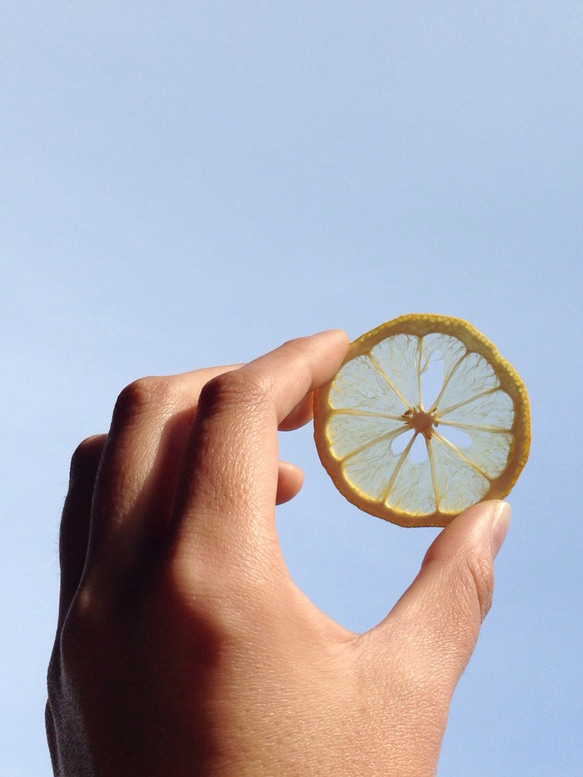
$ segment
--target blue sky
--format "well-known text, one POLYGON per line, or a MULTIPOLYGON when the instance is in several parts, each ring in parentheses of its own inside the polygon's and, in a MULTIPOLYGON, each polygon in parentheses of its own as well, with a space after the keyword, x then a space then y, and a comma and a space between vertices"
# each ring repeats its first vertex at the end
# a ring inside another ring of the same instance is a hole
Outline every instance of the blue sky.
MULTIPOLYGON (((511 496, 515 520, 497 564, 496 601, 455 698, 438 775, 573 777, 581 773, 583 708, 580 480, 583 241, 583 5, 577 0, 350 2, 37 2, 8 0, 0 15, 0 137, 2 381, 1 598, 1 772, 12 777, 50 775, 43 729, 44 675, 53 637, 58 583, 57 534, 70 453, 81 438, 106 429, 117 392, 135 377, 247 360, 295 336, 342 326, 352 338, 401 313, 424 311, 462 316, 490 337, 525 380, 532 402, 533 440, 530 461, 511 496)), ((279 510, 280 537, 294 578, 319 606, 351 629, 366 629, 382 617, 412 578, 435 530, 403 530, 359 512, 337 493, 317 460, 309 427, 282 437, 282 454, 304 467, 307 482, 298 498, 279 510)))

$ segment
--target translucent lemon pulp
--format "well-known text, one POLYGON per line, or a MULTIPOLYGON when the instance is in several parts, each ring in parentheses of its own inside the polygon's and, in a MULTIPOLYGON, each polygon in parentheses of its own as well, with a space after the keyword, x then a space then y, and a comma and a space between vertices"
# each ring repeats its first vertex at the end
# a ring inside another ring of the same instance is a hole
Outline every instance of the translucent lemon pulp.
POLYGON ((443 526, 468 506, 484 499, 506 497, 527 460, 530 441, 529 405, 526 390, 518 374, 500 355, 491 342, 467 322, 460 319, 428 314, 414 314, 397 318, 360 337, 351 345, 344 363, 332 380, 315 394, 314 407, 315 439, 320 458, 339 490, 358 507, 382 518, 406 526, 443 526))

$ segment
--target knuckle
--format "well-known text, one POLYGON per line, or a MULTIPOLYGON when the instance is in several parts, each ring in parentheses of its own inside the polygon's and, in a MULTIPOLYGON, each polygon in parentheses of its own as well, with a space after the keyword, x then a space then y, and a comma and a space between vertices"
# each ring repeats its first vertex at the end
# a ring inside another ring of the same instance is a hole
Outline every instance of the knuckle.
POLYGON ((286 341, 282 346, 291 351, 301 358, 305 358, 306 342, 306 338, 293 338, 286 341))
POLYGON ((483 620, 491 607, 494 584, 494 572, 491 557, 485 555, 480 553, 473 553, 466 557, 464 572, 461 577, 464 582, 467 595, 477 601, 482 619, 483 620))
POLYGON ((228 406, 241 406, 247 409, 262 405, 266 402, 268 394, 268 387, 265 381, 247 371, 241 370, 236 370, 218 375, 205 384, 201 392, 199 403, 199 409, 205 416, 211 416, 228 406))
POLYGON ((70 474, 72 479, 90 468, 92 470, 99 459, 101 455, 105 441, 105 435, 94 435, 83 440, 77 447, 73 453, 70 464, 70 474))
POLYGON ((170 406, 175 402, 177 391, 172 380, 162 377, 151 376, 138 379, 132 382, 121 391, 116 402, 114 412, 114 419, 123 420, 147 413, 153 407, 170 406))
POLYGON ((94 641, 95 635, 95 614, 86 591, 80 589, 73 601, 68 611, 61 628, 59 643, 61 657, 66 666, 71 666, 76 664, 86 652, 86 647, 94 641))
POLYGON ((306 338, 295 338, 287 341, 284 345, 285 349, 290 353, 290 364, 295 364, 295 371, 299 375, 310 370, 310 364, 309 351, 306 347, 306 338))
POLYGON ((249 624, 255 619, 259 619, 266 626, 269 621, 269 614, 281 604, 273 598, 273 580, 249 573, 248 565, 234 563, 229 566, 229 574, 225 574, 224 564, 214 553, 200 549, 196 552, 172 554, 161 567, 157 588, 160 607, 167 613, 173 613, 173 620, 189 626, 195 638, 217 645, 237 642, 249 635, 249 624))
POLYGON ((165 566, 160 578, 157 590, 161 607, 173 622, 178 622, 191 632, 193 640, 201 645, 219 645, 230 640, 235 631, 233 608, 227 587, 223 584, 208 570, 204 570, 204 565, 189 563, 181 559, 176 559, 165 566))

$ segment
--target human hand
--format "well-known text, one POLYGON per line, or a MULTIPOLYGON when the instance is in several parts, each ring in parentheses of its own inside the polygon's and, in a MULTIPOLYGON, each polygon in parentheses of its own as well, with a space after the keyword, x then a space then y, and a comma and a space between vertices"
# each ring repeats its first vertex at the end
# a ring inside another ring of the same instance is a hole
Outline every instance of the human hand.
POLYGON ((292 583, 282 557, 275 527, 275 504, 293 497, 303 482, 300 470, 278 460, 277 429, 295 429, 311 417, 311 391, 332 377, 345 355, 348 341, 342 332, 329 332, 292 342, 240 368, 215 368, 172 377, 144 379, 129 386, 118 398, 109 435, 87 439, 75 452, 61 529, 61 596, 57 637, 49 669, 48 736, 55 774, 65 777, 187 777, 350 777, 363 774, 426 777, 435 773, 451 696, 473 649, 493 591, 493 560, 508 527, 509 510, 500 502, 478 504, 454 520, 431 545, 417 579, 382 623, 360 636, 346 630, 319 611, 292 583))

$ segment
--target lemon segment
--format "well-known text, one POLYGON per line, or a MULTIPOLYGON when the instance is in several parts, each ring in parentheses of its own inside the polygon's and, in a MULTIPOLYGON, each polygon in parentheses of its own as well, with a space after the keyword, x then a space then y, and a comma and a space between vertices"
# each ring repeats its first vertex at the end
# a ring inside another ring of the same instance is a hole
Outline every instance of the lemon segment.
POLYGON ((411 314, 389 321, 354 341, 341 368, 329 383, 314 393, 314 436, 320 459, 340 492, 360 509, 402 526, 443 526, 468 506, 485 499, 506 497, 527 461, 530 442, 530 417, 527 393, 522 380, 489 340, 463 319, 429 314, 411 314))

